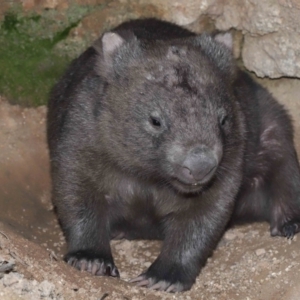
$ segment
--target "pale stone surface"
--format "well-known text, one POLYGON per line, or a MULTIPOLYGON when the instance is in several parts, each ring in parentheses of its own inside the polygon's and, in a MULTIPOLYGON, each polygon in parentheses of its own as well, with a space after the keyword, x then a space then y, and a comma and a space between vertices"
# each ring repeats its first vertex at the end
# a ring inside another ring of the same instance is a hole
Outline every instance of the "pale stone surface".
POLYGON ((216 23, 216 27, 221 30, 226 30, 233 28, 240 30, 245 34, 244 43, 242 53, 243 62, 248 70, 255 72, 257 76, 262 77, 278 78, 283 76, 296 77, 300 77, 300 43, 299 39, 300 33, 300 0, 280 0, 282 1, 270 0, 263 1, 257 0, 246 1, 232 0, 225 1, 222 14, 215 16, 216 23))
POLYGON ((54 9, 55 8, 58 6, 59 2, 58 0, 44 0, 43 3, 44 8, 54 9))
MULTIPOLYGON (((267 0, 263 1, 259 0, 244 1, 236 0, 197 0, 183 1, 179 0, 175 1, 170 0, 166 1, 152 0, 146 2, 152 4, 162 12, 163 18, 184 26, 190 26, 195 23, 204 15, 214 19, 217 30, 226 30, 233 29, 240 30, 244 35, 244 43, 242 51, 242 58, 245 65, 248 70, 255 72, 257 76, 262 77, 278 78, 283 76, 294 77, 300 77, 300 0, 267 0)), ((197 30, 196 26, 191 27, 197 30)))
POLYGON ((257 249, 255 252, 255 253, 257 256, 261 256, 265 254, 266 252, 267 251, 263 248, 259 248, 261 249, 257 249))
POLYGON ((159 8, 163 13, 165 19, 176 23, 183 26, 186 25, 186 26, 196 21, 200 16, 209 12, 212 7, 216 8, 218 7, 220 14, 222 5, 220 6, 215 5, 221 1, 219 0, 191 0, 187 1, 179 0, 174 1, 172 0, 167 0, 163 1, 157 0, 141 0, 138 2, 148 4, 152 4, 159 8))
POLYGON ((226 0, 224 3, 223 13, 216 19, 216 27, 221 30, 227 30, 233 28, 254 34, 261 35, 278 31, 284 23, 284 20, 282 15, 280 6, 277 1, 271 0, 262 1, 258 0, 247 1, 231 0, 226 0))
POLYGON ((300 77, 300 34, 293 32, 282 32, 271 35, 267 35, 259 37, 253 37, 249 35, 245 36, 242 54, 244 64, 247 69, 255 72, 257 76, 262 77, 278 78, 283 76, 296 77, 300 77))

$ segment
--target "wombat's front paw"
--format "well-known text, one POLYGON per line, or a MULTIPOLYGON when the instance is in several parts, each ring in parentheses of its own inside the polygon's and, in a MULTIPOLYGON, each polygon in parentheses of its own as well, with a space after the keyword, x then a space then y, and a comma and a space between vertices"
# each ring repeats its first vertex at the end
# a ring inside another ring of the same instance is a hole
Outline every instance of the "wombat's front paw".
POLYGON ((136 283, 137 286, 150 288, 150 289, 169 292, 179 292, 190 289, 194 282, 196 278, 189 279, 186 274, 182 267, 175 266, 165 267, 164 265, 158 266, 154 263, 146 272, 135 278, 130 281, 132 283, 136 283))
POLYGON ((77 251, 68 253, 63 259, 70 265, 76 268, 81 271, 86 271, 94 275, 99 276, 107 276, 120 277, 119 272, 114 263, 112 257, 105 257, 96 253, 92 251, 83 250, 81 251, 77 251))

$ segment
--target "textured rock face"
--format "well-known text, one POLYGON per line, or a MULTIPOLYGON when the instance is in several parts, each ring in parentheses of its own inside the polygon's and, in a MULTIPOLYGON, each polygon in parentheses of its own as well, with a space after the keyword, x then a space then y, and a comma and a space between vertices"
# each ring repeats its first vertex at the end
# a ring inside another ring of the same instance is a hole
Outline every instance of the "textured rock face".
POLYGON ((241 30, 245 33, 249 33, 257 35, 263 35, 279 31, 283 23, 283 19, 281 15, 281 8, 277 1, 271 0, 264 1, 254 0, 248 1, 228 0, 224 2, 223 12, 216 20, 216 25, 218 29, 223 30, 227 30, 233 28, 241 30))
POLYGON ((141 0, 140 3, 150 3, 154 5, 160 9, 163 13, 164 18, 169 21, 175 22, 175 23, 183 26, 187 26, 191 24, 196 21, 200 17, 204 15, 211 14, 221 14, 224 1, 220 0, 186 0, 188 1, 180 0, 175 0, 177 1, 169 0, 162 1, 158 0, 141 0))
POLYGON ((284 76, 300 77, 300 42, 299 38, 300 30, 300 0, 268 0, 264 1, 256 0, 247 1, 229 0, 224 3, 222 14, 215 17, 216 23, 216 27, 221 30, 226 30, 233 28, 240 30, 244 33, 244 43, 242 53, 243 61, 247 69, 255 72, 257 76, 264 77, 276 78, 284 76))
POLYGON ((244 42, 242 52, 242 59, 247 69, 255 72, 257 76, 262 77, 278 78, 283 76, 296 77, 300 77, 300 0, 251 0, 247 1, 233 0, 195 0, 183 1, 179 0, 175 1, 170 0, 164 1, 153 0, 147 1, 158 7, 165 19, 169 20, 181 25, 188 26, 195 23, 205 15, 211 17, 215 22, 215 27, 220 30, 225 30, 234 29, 242 31, 244 35, 244 42))
POLYGON ((300 44, 299 33, 295 32, 286 32, 279 32, 269 35, 258 37, 253 37, 250 35, 246 35, 245 37, 242 55, 244 63, 247 69, 255 72, 257 76, 264 77, 277 78, 283 76, 300 77, 300 44))

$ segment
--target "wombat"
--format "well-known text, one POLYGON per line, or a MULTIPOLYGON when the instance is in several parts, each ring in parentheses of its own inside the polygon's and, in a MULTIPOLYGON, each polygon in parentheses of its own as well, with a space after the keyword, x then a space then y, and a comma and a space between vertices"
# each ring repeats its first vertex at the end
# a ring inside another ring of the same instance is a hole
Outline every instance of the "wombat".
POLYGON ((132 281, 138 285, 173 292, 190 289, 205 262, 216 246, 227 227, 237 222, 266 221, 270 223, 271 234, 292 238, 300 229, 300 180, 299 165, 293 142, 293 128, 286 110, 263 88, 237 67, 232 54, 232 40, 228 33, 198 35, 173 24, 153 19, 146 19, 127 22, 106 33, 73 62, 51 93, 48 114, 48 140, 50 151, 53 188, 53 201, 69 248, 64 261, 80 270, 85 270, 95 275, 120 276, 110 250, 110 240, 114 238, 163 240, 161 252, 152 265, 142 274, 132 281))

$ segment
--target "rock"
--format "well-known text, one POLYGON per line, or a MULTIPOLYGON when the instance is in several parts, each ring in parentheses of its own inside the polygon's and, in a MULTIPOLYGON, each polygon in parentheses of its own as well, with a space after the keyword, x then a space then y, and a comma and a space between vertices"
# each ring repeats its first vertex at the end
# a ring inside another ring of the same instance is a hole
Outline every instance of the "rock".
POLYGON ((22 5, 25 11, 27 10, 31 10, 35 5, 35 1, 33 0, 23 0, 22 5))
POLYGON ((234 28, 243 32, 245 37, 242 54, 242 58, 245 65, 248 70, 255 72, 257 76, 263 77, 278 78, 283 76, 296 77, 300 77, 300 44, 299 40, 300 26, 300 2, 295 0, 286 0, 278 1, 268 0, 264 1, 256 0, 249 1, 229 0, 225 0, 223 10, 220 15, 215 16, 216 26, 219 30, 227 30, 234 28))
POLYGON ((55 289, 55 288, 54 284, 49 282, 50 281, 45 280, 39 284, 39 286, 38 290, 40 291, 41 295, 41 297, 48 297, 52 295, 55 289))
MULTIPOLYGON (((141 0, 137 1, 121 0, 110 1, 106 0, 47 0, 43 1, 33 0, 14 0, 13 3, 21 3, 25 11, 32 10, 41 12, 46 9, 63 10, 80 5, 94 7, 87 16, 82 19, 78 26, 71 31, 67 46, 61 42, 61 48, 71 48, 68 53, 77 53, 73 48, 79 47, 85 40, 89 43, 98 37, 100 33, 113 27, 126 20, 144 17, 157 17, 185 26, 197 32, 206 31, 211 31, 215 28, 219 30, 225 30, 234 29, 241 32, 244 37, 244 42, 242 46, 242 59, 247 69, 254 72, 259 77, 279 78, 284 76, 300 78, 300 43, 299 39, 300 29, 300 0, 267 0, 263 1, 257 0, 246 1, 234 0, 167 0, 163 1, 157 0, 141 0)), ((234 50, 235 56, 239 58, 241 35, 234 35, 238 43, 234 50)), ((9 6, 0 7, 0 15, 7 10, 9 6)))
POLYGON ((2 280, 4 286, 7 287, 7 286, 11 286, 18 283, 22 278, 24 276, 22 276, 18 273, 11 272, 11 273, 5 275, 2 280))
POLYGON ((284 76, 293 77, 300 77, 300 46, 299 33, 293 32, 279 32, 281 33, 276 33, 259 37, 254 37, 248 34, 245 37, 242 55, 243 61, 246 68, 256 73, 257 76, 262 77, 267 77, 276 78, 284 76))
POLYGON ((258 249, 255 251, 255 253, 257 256, 261 256, 265 254, 266 252, 266 250, 262 248, 258 249))
POLYGON ((191 0, 187 1, 179 0, 175 1, 171 0, 162 1, 158 0, 142 0, 141 3, 150 4, 150 3, 157 7, 161 11, 163 12, 163 16, 166 20, 174 22, 180 25, 185 26, 189 25, 197 20, 199 16, 204 15, 208 13, 216 13, 216 9, 220 13, 222 9, 222 1, 218 0, 191 0))
POLYGON ((250 1, 226 0, 224 3, 223 11, 221 15, 216 18, 216 27, 221 30, 228 30, 231 28, 258 35, 262 35, 278 31, 282 26, 284 20, 281 11, 281 6, 277 2, 270 0, 262 1, 256 0, 250 1))
POLYGON ((59 3, 59 1, 57 0, 44 0, 43 3, 43 7, 49 9, 53 9, 57 8, 57 7, 59 3))
POLYGON ((235 239, 237 236, 234 232, 230 231, 227 231, 224 236, 225 239, 230 241, 235 239))

